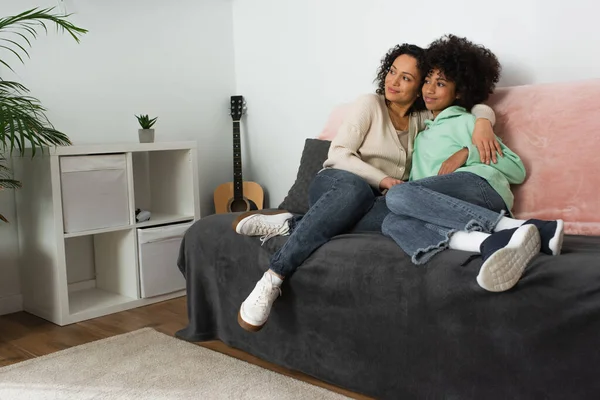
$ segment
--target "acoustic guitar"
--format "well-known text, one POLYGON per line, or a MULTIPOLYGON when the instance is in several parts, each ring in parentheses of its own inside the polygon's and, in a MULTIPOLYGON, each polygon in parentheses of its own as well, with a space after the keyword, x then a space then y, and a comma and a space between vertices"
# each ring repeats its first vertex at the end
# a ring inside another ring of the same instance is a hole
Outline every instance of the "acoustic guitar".
POLYGON ((233 212, 241 212, 255 210, 259 210, 263 208, 264 194, 262 187, 256 182, 248 181, 243 181, 240 133, 240 121, 246 110, 245 103, 243 96, 231 96, 231 115, 233 122, 233 181, 221 184, 214 190, 214 198, 215 210, 217 214, 233 212))

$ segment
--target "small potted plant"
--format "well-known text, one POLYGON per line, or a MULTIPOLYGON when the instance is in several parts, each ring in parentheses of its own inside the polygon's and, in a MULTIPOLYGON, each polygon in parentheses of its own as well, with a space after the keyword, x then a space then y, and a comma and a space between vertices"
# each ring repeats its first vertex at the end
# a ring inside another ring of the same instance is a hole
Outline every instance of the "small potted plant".
POLYGON ((148 115, 141 115, 139 116, 135 115, 142 129, 138 129, 140 143, 150 143, 154 142, 154 130, 152 127, 156 121, 158 117, 150 119, 148 115))

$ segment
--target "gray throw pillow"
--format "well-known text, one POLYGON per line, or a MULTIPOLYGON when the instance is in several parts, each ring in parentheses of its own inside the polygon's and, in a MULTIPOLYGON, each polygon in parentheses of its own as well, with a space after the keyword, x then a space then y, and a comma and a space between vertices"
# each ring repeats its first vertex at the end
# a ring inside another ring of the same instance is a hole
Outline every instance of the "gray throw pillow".
POLYGON ((308 138, 306 139, 296 179, 285 198, 278 208, 287 210, 292 213, 300 214, 304 214, 308 211, 309 205, 309 187, 312 180, 319 171, 323 168, 323 164, 327 158, 328 153, 331 142, 326 140, 308 138))

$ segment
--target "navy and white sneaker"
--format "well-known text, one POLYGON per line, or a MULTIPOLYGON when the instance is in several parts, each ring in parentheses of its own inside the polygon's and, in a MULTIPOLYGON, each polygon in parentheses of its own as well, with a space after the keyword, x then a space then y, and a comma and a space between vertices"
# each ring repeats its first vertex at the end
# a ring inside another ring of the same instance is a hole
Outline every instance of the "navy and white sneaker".
POLYGON ((560 219, 558 220, 547 221, 535 219, 530 219, 523 224, 532 224, 537 227, 541 238, 541 251, 546 254, 555 256, 561 253, 564 235, 564 221, 560 219))
POLYGON ((540 252, 541 244, 540 234, 537 227, 533 224, 524 224, 520 227, 501 231, 491 234, 480 246, 481 255, 484 261, 477 277, 477 282, 483 289, 494 292, 506 291, 515 286, 520 279, 529 262, 540 252))

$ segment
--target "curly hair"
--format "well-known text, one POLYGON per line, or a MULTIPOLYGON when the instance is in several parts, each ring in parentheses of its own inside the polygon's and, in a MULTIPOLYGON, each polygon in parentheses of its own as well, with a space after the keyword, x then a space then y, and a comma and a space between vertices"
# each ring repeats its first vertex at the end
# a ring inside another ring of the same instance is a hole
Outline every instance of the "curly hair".
POLYGON ((488 49, 480 45, 475 44, 465 38, 458 37, 454 35, 446 35, 430 44, 426 52, 426 61, 428 68, 428 73, 435 68, 439 69, 444 75, 446 79, 455 83, 456 87, 456 93, 461 96, 453 103, 469 110, 475 105, 486 101, 493 92, 501 74, 501 66, 496 56, 488 49))
MULTIPOLYGON (((376 77, 374 81, 377 82, 377 86, 376 93, 380 95, 385 95, 385 79, 392 65, 398 56, 405 54, 414 57, 417 61, 417 67, 422 75, 421 87, 428 70, 425 61, 425 50, 418 46, 405 43, 404 44, 395 46, 388 51, 386 55, 382 58, 381 63, 377 71, 376 77)), ((426 109, 422 98, 418 97, 411 108, 410 112, 418 111, 426 109)))

